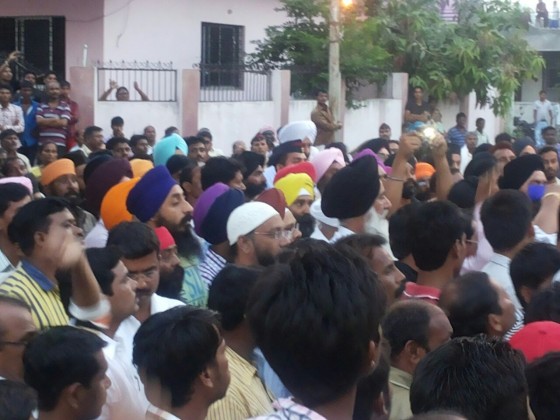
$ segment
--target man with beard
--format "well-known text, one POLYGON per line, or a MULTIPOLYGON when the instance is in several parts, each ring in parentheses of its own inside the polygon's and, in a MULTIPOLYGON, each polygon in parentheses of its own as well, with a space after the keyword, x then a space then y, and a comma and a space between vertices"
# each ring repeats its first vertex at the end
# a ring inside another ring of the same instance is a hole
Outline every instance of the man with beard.
POLYGON ((193 277, 187 274, 181 264, 176 243, 173 237, 166 227, 162 227, 154 229, 160 243, 160 283, 157 290, 158 295, 174 299, 178 299, 189 305, 203 307, 206 305, 208 293, 207 288, 200 276, 193 277))
POLYGON ((246 188, 244 192, 248 201, 252 200, 260 194, 266 189, 266 179, 264 176, 264 172, 265 156, 254 152, 245 151, 234 158, 243 166, 242 175, 243 173, 243 182, 246 188))
POLYGON ((277 173, 274 186, 284 194, 288 208, 296 219, 303 237, 306 238, 310 237, 314 230, 315 226, 315 221, 311 215, 311 206, 315 199, 315 195, 314 182, 316 175, 314 166, 308 162, 302 162, 302 163, 285 168, 277 173))
POLYGON ((134 222, 123 222, 111 230, 107 241, 107 246, 115 246, 121 254, 121 259, 129 272, 129 277, 137 282, 136 293, 138 297, 139 308, 135 314, 121 322, 116 334, 124 340, 124 349, 129 361, 132 353, 132 343, 134 335, 142 323, 152 315, 183 304, 178 300, 166 298, 156 294, 160 280, 160 270, 161 264, 160 243, 153 229, 144 223, 134 222))
POLYGON ((83 202, 80 192, 78 180, 74 164, 70 159, 63 158, 55 161, 48 165, 43 169, 40 181, 44 192, 47 197, 57 197, 65 199, 75 206, 75 214, 77 223, 86 235, 92 230, 97 221, 93 215, 79 207, 83 202))
POLYGON ((236 265, 253 267, 258 266, 267 266, 273 264, 283 245, 288 242, 284 228, 284 223, 278 212, 270 205, 260 202, 250 202, 236 208, 231 214, 227 222, 227 236, 234 255, 234 261, 236 265))
POLYGON ((192 277, 195 283, 200 279, 199 268, 199 259, 201 252, 200 241, 193 235, 190 224, 193 208, 185 199, 181 188, 172 177, 165 166, 157 166, 145 174, 130 192, 127 198, 127 210, 142 222, 147 224, 154 229, 161 226, 165 226, 175 238, 181 258, 181 264, 185 270, 187 276, 192 277))
POLYGON ((557 176, 560 169, 558 158, 558 151, 556 147, 552 146, 545 146, 539 151, 539 155, 542 157, 544 165, 545 171, 544 170, 547 181, 547 184, 553 184, 560 185, 560 180, 557 176))
POLYGON ((341 225, 335 235, 331 238, 330 242, 334 243, 340 239, 355 233, 367 233, 372 223, 371 219, 376 217, 377 213, 374 205, 379 197, 380 209, 388 205, 382 203, 389 202, 384 195, 384 189, 379 177, 378 167, 376 159, 370 155, 366 155, 354 160, 351 164, 337 172, 326 187, 322 199, 321 207, 325 216, 339 219, 341 225))
POLYGON ((233 210, 245 203, 245 198, 243 192, 235 188, 231 188, 222 183, 216 183, 202 193, 193 214, 195 232, 209 244, 200 267, 200 274, 205 283, 210 286, 214 278, 223 268, 227 262, 231 262, 233 258, 230 245, 227 240, 227 224, 228 218, 233 210))

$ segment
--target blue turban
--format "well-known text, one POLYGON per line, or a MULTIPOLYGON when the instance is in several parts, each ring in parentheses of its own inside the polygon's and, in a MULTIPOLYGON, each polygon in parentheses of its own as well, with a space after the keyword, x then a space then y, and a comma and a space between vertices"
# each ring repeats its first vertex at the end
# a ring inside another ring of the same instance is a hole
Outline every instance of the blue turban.
POLYGON ((157 213, 167 197, 170 191, 177 183, 171 176, 169 172, 165 166, 157 166, 145 174, 130 191, 126 202, 126 206, 128 211, 144 223, 148 221, 157 213))
POLYGON ((177 149, 181 150, 184 155, 188 155, 188 147, 186 143, 182 137, 175 133, 174 133, 169 136, 164 138, 157 142, 154 148, 153 153, 154 162, 155 166, 166 165, 168 159, 175 154, 177 149))

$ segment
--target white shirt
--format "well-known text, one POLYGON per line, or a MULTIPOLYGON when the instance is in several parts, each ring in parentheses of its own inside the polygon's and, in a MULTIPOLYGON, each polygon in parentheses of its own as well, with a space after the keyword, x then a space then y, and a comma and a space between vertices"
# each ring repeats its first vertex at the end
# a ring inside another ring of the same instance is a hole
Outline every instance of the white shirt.
POLYGON ((108 231, 105 227, 102 220, 100 218, 91 231, 86 235, 84 242, 86 248, 101 248, 105 247, 107 242, 108 236, 108 231))
MULTIPOLYGON (((123 354, 126 360, 132 361, 132 351, 134 335, 135 335, 141 325, 140 321, 133 316, 130 316, 122 322, 116 332, 115 336, 122 340, 124 352, 123 354)), ((151 298, 150 305, 150 316, 178 306, 185 305, 184 303, 178 300, 168 298, 160 296, 154 293, 151 298)))
POLYGON ((347 228, 341 225, 340 226, 337 232, 335 233, 329 242, 329 243, 333 244, 339 240, 348 236, 353 235, 356 233, 347 228))
POLYGON ((510 269, 511 259, 503 255, 494 252, 490 260, 481 271, 485 272, 489 277, 497 282, 507 293, 515 308, 516 322, 512 328, 507 333, 504 338, 508 340, 518 331, 523 327, 524 312, 520 302, 516 295, 514 286, 510 274, 510 269))
POLYGON ((465 145, 461 148, 460 152, 461 158, 460 170, 462 174, 464 173, 465 169, 472 159, 472 155, 469 151, 467 146, 465 145))
POLYGON ((117 336, 113 339, 100 332, 95 332, 107 345, 103 348, 103 352, 108 364, 107 375, 111 381, 111 385, 107 391, 107 397, 106 402, 103 406, 101 416, 97 419, 102 420, 144 418, 149 403, 144 393, 144 387, 131 360, 125 358, 126 349, 123 340, 117 336))
POLYGON ((552 106, 551 102, 547 100, 543 101, 537 100, 534 104, 534 110, 536 111, 536 115, 535 122, 544 121, 550 122, 550 115, 552 111, 552 106))
POLYGON ((264 170, 263 174, 266 180, 267 184, 267 189, 275 187, 274 186, 274 179, 276 175, 276 168, 273 166, 269 166, 264 170))
POLYGON ((478 130, 476 131, 477 135, 477 145, 482 145, 480 144, 488 143, 493 144, 493 142, 490 142, 490 140, 487 134, 488 133, 480 132, 478 130))
POLYGON ((14 267, 9 260, 2 251, 1 249, 0 252, 0 284, 2 283, 15 271, 17 267, 14 267))

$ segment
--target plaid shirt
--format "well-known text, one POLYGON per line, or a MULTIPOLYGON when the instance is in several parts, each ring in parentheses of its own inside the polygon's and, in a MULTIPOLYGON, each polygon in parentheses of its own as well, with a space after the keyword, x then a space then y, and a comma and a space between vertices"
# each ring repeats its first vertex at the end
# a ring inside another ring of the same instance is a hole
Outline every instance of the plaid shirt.
POLYGON ((254 420, 326 420, 326 418, 310 409, 293 401, 292 399, 278 399, 273 405, 276 410, 276 412, 263 416, 255 417, 254 420))
POLYGON ((8 106, 4 108, 5 107, 0 106, 0 130, 12 129, 18 133, 23 133, 25 125, 24 120, 22 108, 16 105, 8 104, 8 106))

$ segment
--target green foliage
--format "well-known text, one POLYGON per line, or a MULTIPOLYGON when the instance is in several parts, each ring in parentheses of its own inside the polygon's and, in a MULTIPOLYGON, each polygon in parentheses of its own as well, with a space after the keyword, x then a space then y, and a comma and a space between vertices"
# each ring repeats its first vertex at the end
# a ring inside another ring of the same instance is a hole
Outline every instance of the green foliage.
MULTIPOLYGON (((282 25, 266 28, 266 39, 256 42, 256 52, 248 57, 248 62, 263 64, 275 68, 288 68, 292 70, 292 94, 297 97, 309 97, 319 87, 324 88, 328 87, 329 29, 328 25, 329 13, 329 0, 283 0, 283 6, 278 10, 287 14, 289 20, 282 25)), ((385 50, 374 42, 378 29, 377 23, 371 20, 361 22, 357 20, 354 12, 350 11, 343 20, 343 33, 340 52, 340 67, 342 75, 349 89, 346 97, 351 98, 352 91, 360 85, 380 82, 384 81, 390 69, 387 65, 390 57, 385 50)))
MULTIPOLYGON (((435 100, 443 100, 453 94, 464 96, 474 91, 479 105, 490 105, 496 115, 505 115, 511 108, 513 96, 523 80, 540 77, 544 61, 537 52, 531 50, 524 38, 526 31, 526 20, 521 10, 506 0, 455 0, 459 21, 451 24, 442 20, 439 13, 440 0, 363 0, 368 9, 368 19, 357 19, 357 12, 352 10, 344 12, 340 59, 341 72, 350 92, 361 84, 382 82, 388 71, 408 73, 411 85, 422 86, 435 100)), ((250 61, 281 68, 292 68, 293 91, 297 95, 309 94, 316 86, 328 86, 328 0, 282 0, 283 6, 280 10, 287 14, 289 20, 281 26, 268 28, 264 40, 257 42, 256 52, 250 56, 250 61)))

